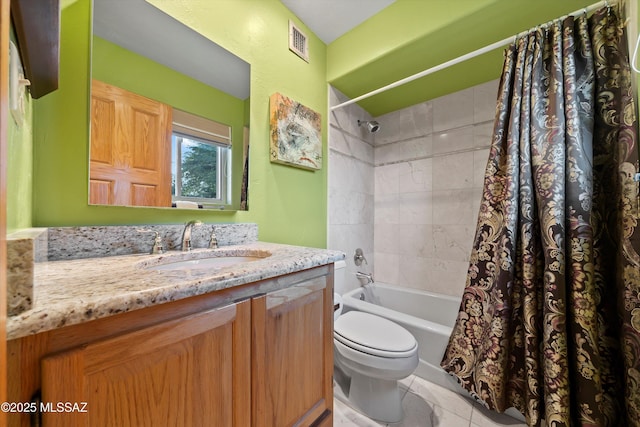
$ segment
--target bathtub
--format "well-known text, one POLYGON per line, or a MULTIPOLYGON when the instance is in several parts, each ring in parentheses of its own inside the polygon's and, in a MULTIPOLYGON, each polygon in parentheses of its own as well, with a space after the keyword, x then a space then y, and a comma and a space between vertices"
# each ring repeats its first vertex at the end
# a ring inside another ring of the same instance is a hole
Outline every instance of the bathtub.
MULTIPOLYGON (((387 318, 399 324, 412 333, 418 342, 419 350, 419 365, 414 373, 420 377, 469 398, 473 399, 467 391, 459 385, 457 381, 439 366, 442 359, 459 310, 461 298, 408 288, 399 287, 377 282, 373 284, 358 288, 345 294, 342 297, 344 311, 355 310, 367 312, 387 318)), ((505 414, 521 422, 525 420, 523 415, 514 408, 507 408, 505 414)))
POLYGON ((458 313, 461 299, 456 297, 424 291, 398 287, 376 282, 374 285, 368 285, 349 292, 342 296, 344 311, 356 310, 372 313, 391 320, 399 324, 409 331, 416 338, 419 348, 419 364, 415 372, 419 377, 447 388, 458 393, 466 394, 456 381, 439 366, 458 313))

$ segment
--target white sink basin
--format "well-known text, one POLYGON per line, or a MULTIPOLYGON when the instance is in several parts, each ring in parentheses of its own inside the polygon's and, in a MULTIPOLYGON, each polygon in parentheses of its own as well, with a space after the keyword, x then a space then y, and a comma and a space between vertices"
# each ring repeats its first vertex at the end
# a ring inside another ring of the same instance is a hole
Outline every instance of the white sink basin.
POLYGON ((150 270, 191 270, 214 269, 231 266, 236 264, 259 260, 265 257, 251 256, 216 256, 214 257, 207 257, 169 262, 147 267, 150 270))

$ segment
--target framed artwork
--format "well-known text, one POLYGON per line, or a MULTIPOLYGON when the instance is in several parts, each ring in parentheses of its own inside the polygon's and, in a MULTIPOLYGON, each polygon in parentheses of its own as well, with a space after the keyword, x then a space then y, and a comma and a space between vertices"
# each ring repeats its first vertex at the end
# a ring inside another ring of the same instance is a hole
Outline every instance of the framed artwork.
POLYGON ((307 107, 279 93, 274 93, 270 98, 270 161, 312 170, 318 170, 322 168, 322 152, 321 115, 307 107))

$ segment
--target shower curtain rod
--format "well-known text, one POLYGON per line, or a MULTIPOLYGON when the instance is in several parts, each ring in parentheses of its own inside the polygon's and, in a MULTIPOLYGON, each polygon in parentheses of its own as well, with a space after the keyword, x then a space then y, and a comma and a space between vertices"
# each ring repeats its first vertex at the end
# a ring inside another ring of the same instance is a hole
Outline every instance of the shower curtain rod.
MULTIPOLYGON (((378 94, 402 85, 457 64, 491 51, 515 41, 519 37, 527 34, 534 29, 540 27, 540 25, 506 38, 466 54, 425 70, 392 83, 357 97, 331 107, 330 110, 332 111, 378 94)), ((607 0, 603 0, 563 16, 571 16, 583 13, 588 13, 603 6, 609 6, 612 4, 607 0)))

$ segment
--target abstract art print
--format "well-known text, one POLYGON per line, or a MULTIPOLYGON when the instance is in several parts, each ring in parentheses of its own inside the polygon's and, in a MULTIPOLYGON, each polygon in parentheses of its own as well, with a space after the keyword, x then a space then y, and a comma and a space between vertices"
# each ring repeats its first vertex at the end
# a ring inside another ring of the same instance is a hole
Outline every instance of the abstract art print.
POLYGON ((322 152, 321 115, 307 107, 279 93, 274 93, 270 98, 270 158, 272 162, 280 163, 312 170, 318 170, 322 168, 322 152))

